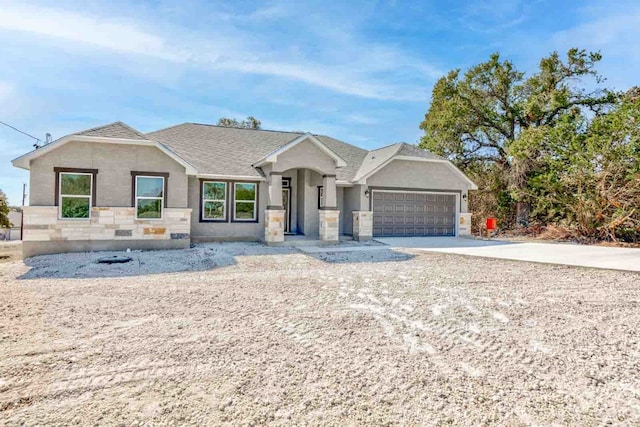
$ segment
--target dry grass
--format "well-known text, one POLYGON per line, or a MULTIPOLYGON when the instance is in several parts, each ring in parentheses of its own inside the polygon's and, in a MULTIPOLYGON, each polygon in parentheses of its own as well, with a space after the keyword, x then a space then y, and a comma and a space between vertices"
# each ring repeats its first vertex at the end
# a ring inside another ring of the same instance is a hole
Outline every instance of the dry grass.
POLYGON ((640 247, 640 243, 629 243, 621 241, 605 241, 583 236, 573 230, 555 225, 549 225, 547 226, 532 226, 527 228, 523 228, 515 230, 507 230, 500 232, 499 236, 510 239, 547 241, 560 242, 567 242, 592 245, 598 245, 612 247, 640 247))
POLYGON ((4 241, 0 241, 0 263, 17 261, 22 259, 22 254, 21 241, 10 241, 8 242, 4 241))

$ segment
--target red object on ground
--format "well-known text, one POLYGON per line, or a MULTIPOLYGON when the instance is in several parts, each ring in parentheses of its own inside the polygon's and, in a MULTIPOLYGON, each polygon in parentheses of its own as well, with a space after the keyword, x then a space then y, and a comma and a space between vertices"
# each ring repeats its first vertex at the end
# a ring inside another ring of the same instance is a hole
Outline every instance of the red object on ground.
POLYGON ((493 230, 497 229, 497 218, 487 218, 486 221, 486 226, 487 230, 493 230))

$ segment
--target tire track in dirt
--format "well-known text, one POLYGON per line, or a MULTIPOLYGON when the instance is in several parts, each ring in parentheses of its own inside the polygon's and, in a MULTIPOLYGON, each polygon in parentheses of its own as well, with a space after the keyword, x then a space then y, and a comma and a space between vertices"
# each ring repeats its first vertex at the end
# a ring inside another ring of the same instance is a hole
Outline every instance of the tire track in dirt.
POLYGON ((55 379, 47 385, 43 385, 41 380, 36 380, 23 383, 13 383, 0 396, 0 410, 15 409, 32 404, 37 400, 53 399, 65 396, 76 395, 91 391, 95 391, 118 387, 128 384, 157 380, 167 380, 173 378, 182 378, 189 376, 197 375, 214 370, 214 366, 198 364, 193 365, 179 364, 154 364, 147 361, 138 363, 126 363, 115 369, 81 369, 68 376, 55 379))
POLYGON ((388 336, 401 341, 407 351, 428 353, 430 358, 445 374, 452 374, 452 363, 446 363, 440 354, 455 351, 461 359, 455 363, 462 371, 473 377, 482 376, 485 370, 478 366, 478 361, 487 366, 503 363, 508 359, 510 363, 517 363, 527 370, 534 369, 546 372, 550 367, 545 357, 537 357, 525 349, 516 347, 507 347, 497 337, 468 330, 465 326, 466 319, 442 317, 444 311, 458 307, 463 307, 476 317, 480 315, 483 319, 507 325, 508 319, 505 315, 494 310, 483 312, 472 305, 468 299, 449 299, 442 304, 435 300, 431 307, 431 316, 418 317, 406 308, 413 307, 413 301, 404 301, 397 297, 390 297, 388 290, 375 295, 370 287, 364 287, 357 289, 353 286, 340 285, 338 293, 339 298, 352 300, 348 307, 357 310, 367 312, 378 320, 388 336))

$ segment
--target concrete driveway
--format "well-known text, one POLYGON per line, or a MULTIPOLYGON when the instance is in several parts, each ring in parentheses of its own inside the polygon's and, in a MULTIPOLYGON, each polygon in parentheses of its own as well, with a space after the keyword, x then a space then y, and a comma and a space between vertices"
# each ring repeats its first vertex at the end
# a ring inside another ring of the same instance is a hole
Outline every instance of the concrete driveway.
POLYGON ((493 258, 578 266, 640 272, 640 249, 583 245, 560 243, 515 242, 494 240, 486 241, 467 238, 441 237, 392 237, 375 239, 394 248, 404 248, 443 253, 448 253, 493 258))

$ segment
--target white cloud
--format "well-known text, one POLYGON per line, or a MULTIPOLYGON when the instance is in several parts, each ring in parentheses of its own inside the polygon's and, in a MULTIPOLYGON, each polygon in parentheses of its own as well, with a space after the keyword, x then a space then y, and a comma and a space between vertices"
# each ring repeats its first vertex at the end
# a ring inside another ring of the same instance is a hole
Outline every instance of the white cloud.
POLYGON ((586 21, 569 29, 555 33, 552 38, 553 46, 559 50, 575 47, 601 51, 603 59, 598 69, 616 89, 624 90, 633 85, 638 85, 637 71, 640 67, 640 24, 640 4, 612 4, 605 8, 587 9, 588 15, 586 21))
POLYGON ((355 113, 347 114, 344 118, 347 123, 352 123, 360 125, 374 125, 380 123, 380 119, 370 115, 355 113))
POLYGON ((186 59, 185 55, 168 45, 163 38, 147 32, 126 21, 108 20, 67 11, 26 5, 15 4, 3 6, 0 16, 0 29, 31 33, 48 37, 60 38, 72 42, 94 46, 119 52, 153 56, 162 59, 176 61, 182 61, 186 59))
MULTIPOLYGON (((222 28, 216 33, 206 35, 194 33, 182 28, 162 32, 172 35, 165 37, 154 31, 145 29, 144 23, 120 18, 92 16, 66 10, 16 4, 8 4, 3 6, 0 16, 0 30, 20 32, 61 40, 75 46, 107 50, 114 53, 134 55, 214 70, 221 70, 280 77, 326 88, 339 93, 373 99, 404 101, 424 101, 427 97, 424 86, 440 74, 438 70, 395 49, 384 45, 366 45, 356 41, 350 46, 341 46, 342 57, 331 57, 336 50, 333 45, 327 48, 328 55, 308 58, 302 53, 290 52, 283 46, 266 49, 260 35, 232 28, 222 28)), ((275 18, 285 13, 280 7, 262 9, 254 14, 275 18)))
POLYGON ((554 39, 558 42, 563 44, 572 43, 586 44, 595 48, 605 48, 620 52, 625 51, 632 55, 640 51, 640 45, 637 43, 640 38, 640 10, 634 11, 627 10, 625 13, 603 16, 570 29, 556 33, 554 39))

